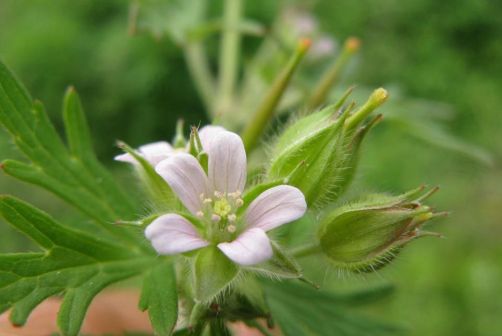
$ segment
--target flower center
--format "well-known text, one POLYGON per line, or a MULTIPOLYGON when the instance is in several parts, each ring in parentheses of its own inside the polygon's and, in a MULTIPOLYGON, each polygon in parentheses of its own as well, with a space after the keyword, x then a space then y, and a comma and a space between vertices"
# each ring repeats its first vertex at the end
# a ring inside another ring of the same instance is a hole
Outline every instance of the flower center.
POLYGON ((221 198, 223 199, 216 200, 214 204, 213 210, 215 214, 223 218, 226 217, 231 212, 232 208, 226 198, 221 198))
POLYGON ((227 241, 232 239, 237 230, 237 210, 243 205, 243 201, 241 197, 241 193, 238 191, 230 193, 226 193, 215 191, 213 195, 200 194, 203 205, 202 209, 197 214, 197 216, 204 219, 208 222, 207 229, 208 238, 218 241, 227 241))

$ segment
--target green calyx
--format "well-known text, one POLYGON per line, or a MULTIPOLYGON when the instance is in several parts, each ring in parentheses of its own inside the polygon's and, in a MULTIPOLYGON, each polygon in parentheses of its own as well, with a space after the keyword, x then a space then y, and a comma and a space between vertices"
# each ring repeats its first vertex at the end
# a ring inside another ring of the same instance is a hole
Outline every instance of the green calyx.
POLYGON ((343 150, 344 143, 343 132, 343 121, 346 115, 337 116, 337 110, 333 105, 321 111, 298 120, 287 129, 279 139, 274 149, 273 159, 268 172, 269 180, 289 178, 288 183, 299 188, 305 196, 309 205, 318 204, 324 200, 329 193, 329 189, 336 183, 335 179, 343 150), (332 174, 326 174, 327 170, 332 174))
POLYGON ((353 89, 349 89, 336 104, 329 106, 322 110, 299 119, 288 127, 277 141, 272 153, 272 161, 268 171, 268 177, 270 181, 288 177, 288 183, 299 188, 304 194, 309 206, 319 207, 327 203, 335 201, 346 189, 352 179, 356 169, 358 158, 358 152, 363 139, 370 129, 381 119, 381 115, 375 117, 365 124, 364 119, 387 99, 387 92, 383 89, 378 89, 369 97, 368 101, 353 113, 354 103, 348 105, 344 104, 353 89))
POLYGON ((424 194, 423 187, 399 196, 393 197, 378 194, 368 196, 364 199, 352 204, 341 207, 326 215, 321 221, 321 225, 318 234, 321 250, 336 266, 356 271, 365 271, 380 267, 392 259, 394 252, 409 242, 419 237, 436 234, 420 230, 426 221, 445 213, 434 213, 429 206, 421 205, 421 201, 432 194, 436 189, 424 194))

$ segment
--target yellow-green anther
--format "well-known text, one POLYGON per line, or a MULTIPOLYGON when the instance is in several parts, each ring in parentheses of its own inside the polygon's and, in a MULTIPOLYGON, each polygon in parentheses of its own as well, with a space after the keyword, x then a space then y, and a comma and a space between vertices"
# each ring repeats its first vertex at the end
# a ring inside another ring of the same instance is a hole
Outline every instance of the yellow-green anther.
POLYGON ((219 216, 224 218, 225 217, 231 212, 232 208, 226 198, 222 198, 215 201, 213 209, 214 213, 215 214, 219 216))

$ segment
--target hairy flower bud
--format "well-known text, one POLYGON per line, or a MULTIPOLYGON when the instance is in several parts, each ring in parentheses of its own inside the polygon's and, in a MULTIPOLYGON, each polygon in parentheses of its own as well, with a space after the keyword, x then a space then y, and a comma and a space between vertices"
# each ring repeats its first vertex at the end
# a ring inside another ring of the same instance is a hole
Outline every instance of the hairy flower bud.
POLYGON ((362 124, 366 116, 383 103, 388 95, 384 89, 377 89, 370 97, 367 102, 352 114, 350 112, 354 106, 342 107, 351 90, 349 89, 338 103, 308 116, 301 118, 287 128, 278 140, 273 151, 272 162, 268 171, 269 180, 289 178, 288 183, 297 187, 303 192, 309 205, 316 207, 325 203, 334 201, 341 195, 351 181, 355 171, 357 162, 357 155, 362 141, 368 130, 381 119, 381 115, 376 117, 366 124, 362 124))
POLYGON ((336 106, 330 106, 318 112, 300 119, 291 125, 281 136, 276 143, 267 176, 271 180, 288 178, 288 183, 300 189, 304 195, 309 205, 315 205, 325 200, 333 186, 337 184, 340 166, 344 159, 344 136, 343 126, 346 114, 339 115, 336 106))
POLYGON ((419 237, 438 234, 420 230, 425 222, 444 213, 434 213, 430 207, 424 205, 420 202, 437 190, 437 187, 423 194, 424 188, 422 187, 396 197, 379 194, 371 195, 358 202, 341 207, 326 215, 321 221, 319 236, 321 250, 337 266, 356 271, 371 271, 384 265, 393 258, 395 252, 409 242, 419 237))

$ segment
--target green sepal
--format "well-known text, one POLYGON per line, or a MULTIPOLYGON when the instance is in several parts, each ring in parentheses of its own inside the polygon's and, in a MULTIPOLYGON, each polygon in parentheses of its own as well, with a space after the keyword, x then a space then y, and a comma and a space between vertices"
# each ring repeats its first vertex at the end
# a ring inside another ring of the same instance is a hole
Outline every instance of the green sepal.
POLYGON ((270 318, 270 309, 266 300, 264 291, 260 283, 256 277, 250 274, 249 274, 236 284, 235 289, 235 295, 231 297, 236 301, 229 304, 234 308, 229 310, 231 315, 234 310, 238 312, 236 316, 228 316, 232 318, 253 318, 261 317, 270 318))
POLYGON ((403 246, 409 242, 419 237, 439 234, 421 231, 420 229, 426 221, 445 213, 434 213, 431 208, 420 203, 438 189, 436 187, 424 193, 425 188, 421 187, 398 196, 391 196, 380 194, 369 195, 351 204, 340 207, 322 216, 318 234, 321 250, 336 266, 362 272, 372 271, 386 264, 394 258, 394 254, 403 246))
POLYGON ((138 163, 140 168, 138 171, 140 176, 144 182, 147 189, 151 195, 154 203, 155 210, 160 211, 168 211, 178 207, 177 201, 172 190, 164 179, 159 175, 148 161, 135 150, 123 142, 117 142, 117 146, 132 156, 138 163))
POLYGON ((202 151, 203 152, 199 152, 198 156, 197 154, 197 159, 202 167, 206 174, 208 174, 208 155, 206 152, 202 151))
POLYGON ((199 229, 201 234, 204 232, 205 226, 206 225, 203 220, 202 220, 199 218, 198 217, 186 212, 174 212, 188 220, 192 225, 198 229, 199 229))
POLYGON ((380 114, 371 119, 369 122, 360 127, 355 132, 346 132, 349 134, 347 144, 345 150, 345 161, 343 165, 346 169, 341 170, 340 173, 339 183, 337 183, 336 188, 333 193, 340 195, 345 192, 352 181, 357 170, 360 149, 363 141, 366 136, 371 129, 382 120, 382 115, 380 114), (350 136, 350 133, 355 133, 350 136))
POLYGON ((301 278, 303 275, 300 265, 293 258, 287 254, 281 249, 277 243, 271 241, 273 252, 273 256, 268 260, 264 262, 247 268, 272 277, 283 278, 301 278))
POLYGON ((208 247, 201 249, 194 260, 193 269, 193 283, 195 300, 198 302, 208 302, 224 291, 237 276, 239 272, 239 268, 229 259, 215 246, 208 246, 208 247))
POLYGON ((188 325, 190 329, 194 329, 196 326, 200 326, 204 324, 205 322, 205 318, 208 312, 208 305, 205 303, 201 303, 199 302, 194 305, 191 310, 188 325))
POLYGON ((348 114, 346 109, 339 117, 333 105, 316 113, 303 118, 290 126, 280 137, 273 151, 272 162, 268 171, 268 180, 274 180, 288 177, 288 182, 302 191, 309 206, 317 207, 328 201, 333 201, 339 196, 333 191, 338 189, 337 185, 340 183, 340 176, 345 168, 344 164, 346 157, 346 146, 347 140, 343 125, 348 114))
POLYGON ((132 221, 119 220, 115 222, 116 223, 114 224, 127 226, 135 228, 140 228, 144 229, 145 228, 161 215, 162 214, 153 214, 146 216, 138 220, 132 221))

